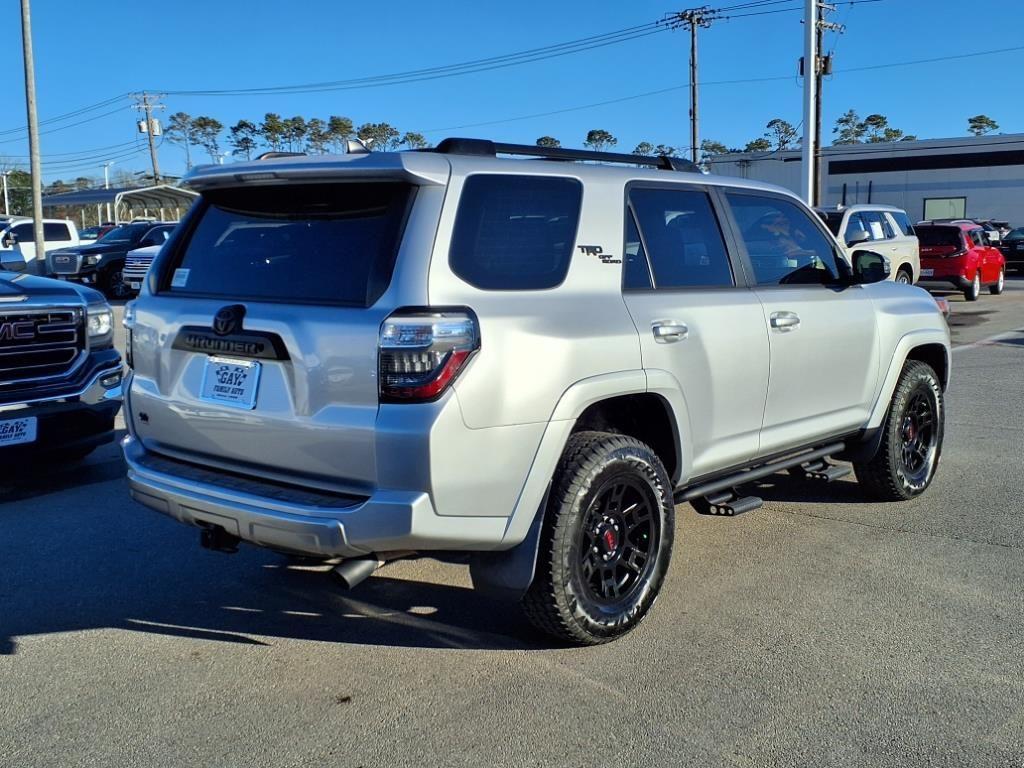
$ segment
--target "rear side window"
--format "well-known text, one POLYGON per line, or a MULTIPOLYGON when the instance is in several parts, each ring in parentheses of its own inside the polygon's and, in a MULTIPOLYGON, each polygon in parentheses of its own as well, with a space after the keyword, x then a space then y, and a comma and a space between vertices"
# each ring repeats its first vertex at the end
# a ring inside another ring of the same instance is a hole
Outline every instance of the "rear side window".
POLYGON ((60 223, 48 223, 44 222, 44 240, 50 242, 66 242, 72 239, 67 225, 60 223))
POLYGON ((915 235, 915 230, 906 213, 902 211, 892 211, 888 213, 891 216, 902 231, 904 235, 909 236, 915 235))
POLYGON ((635 188, 630 191, 630 205, 635 213, 657 289, 675 289, 699 287, 733 286, 733 276, 721 232, 707 194, 699 191, 658 188, 635 188))
POLYGON ((874 211, 866 211, 863 216, 867 223, 873 240, 880 240, 891 239, 896 236, 882 212, 874 211))
POLYGON ((575 179, 558 177, 476 174, 465 179, 458 208, 449 254, 449 264, 454 273, 471 285, 485 290, 536 290, 553 288, 564 280, 568 271, 577 230, 582 196, 582 185, 575 179))
POLYGON ((826 236, 803 209, 787 199, 749 194, 727 193, 727 197, 740 231, 759 285, 816 284, 827 284, 835 282, 839 276, 835 252, 826 236))
POLYGON ((389 284, 413 187, 402 183, 376 182, 364 183, 255 186, 206 192, 194 229, 174 259, 164 282, 169 292, 239 299, 302 303, 319 303, 369 307, 379 298, 389 284))

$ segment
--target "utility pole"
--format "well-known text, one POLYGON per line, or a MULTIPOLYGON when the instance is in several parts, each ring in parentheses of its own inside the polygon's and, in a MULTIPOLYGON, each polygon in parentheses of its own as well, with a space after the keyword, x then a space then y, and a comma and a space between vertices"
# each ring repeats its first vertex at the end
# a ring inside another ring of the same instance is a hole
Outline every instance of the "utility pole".
POLYGON ((698 66, 697 28, 709 28, 714 20, 721 18, 718 11, 714 10, 707 6, 698 8, 667 14, 663 21, 668 24, 674 29, 681 27, 687 28, 690 33, 690 57, 689 66, 690 88, 690 137, 691 159, 694 163, 698 163, 699 153, 698 66))
POLYGON ((21 12, 27 119, 29 132, 29 144, 32 204, 33 212, 33 229, 36 259, 45 258, 42 201, 42 182, 35 86, 31 25, 30 0, 21 0, 21 12))
POLYGON ((805 0, 804 29, 804 83, 803 138, 801 146, 801 196, 805 202, 813 205, 815 182, 815 149, 817 140, 815 120, 815 105, 817 98, 817 83, 818 57, 817 40, 818 0, 805 0))
POLYGON ((8 191, 8 175, 12 172, 9 170, 3 172, 0 176, 2 178, 2 182, 4 206, 4 212, 6 215, 10 215, 10 207, 8 191))
POLYGON ((154 181, 155 185, 160 183, 160 174, 155 142, 155 136, 161 133, 159 122, 152 117, 153 110, 166 108, 163 104, 155 103, 162 97, 144 92, 134 95, 136 102, 135 108, 144 113, 145 119, 140 125, 140 131, 147 134, 149 149, 151 157, 154 181))
POLYGON ((823 38, 825 30, 835 31, 841 33, 845 29, 842 25, 826 21, 825 14, 836 10, 835 6, 820 1, 817 6, 816 33, 816 46, 818 53, 818 59, 815 71, 815 131, 814 160, 814 179, 812 205, 819 206, 824 203, 824 175, 822 171, 822 130, 821 125, 823 76, 832 74, 832 54, 823 54, 823 38))

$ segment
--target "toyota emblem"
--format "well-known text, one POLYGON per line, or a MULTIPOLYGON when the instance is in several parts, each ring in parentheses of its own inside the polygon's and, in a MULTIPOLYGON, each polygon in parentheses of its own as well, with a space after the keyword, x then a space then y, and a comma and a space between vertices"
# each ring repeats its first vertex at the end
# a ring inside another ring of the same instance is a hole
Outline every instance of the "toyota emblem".
POLYGON ((243 320, 245 313, 245 307, 242 305, 232 305, 220 309, 215 315, 212 326, 215 333, 221 336, 227 336, 241 329, 243 320))

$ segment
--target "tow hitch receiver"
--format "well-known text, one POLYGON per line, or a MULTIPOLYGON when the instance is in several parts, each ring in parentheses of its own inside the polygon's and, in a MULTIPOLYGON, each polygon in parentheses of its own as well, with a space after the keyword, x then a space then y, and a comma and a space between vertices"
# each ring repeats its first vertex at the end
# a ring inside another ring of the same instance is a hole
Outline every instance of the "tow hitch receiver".
POLYGON ((240 538, 229 533, 219 526, 213 525, 202 525, 200 533, 200 543, 203 548, 224 553, 232 554, 237 553, 240 538))

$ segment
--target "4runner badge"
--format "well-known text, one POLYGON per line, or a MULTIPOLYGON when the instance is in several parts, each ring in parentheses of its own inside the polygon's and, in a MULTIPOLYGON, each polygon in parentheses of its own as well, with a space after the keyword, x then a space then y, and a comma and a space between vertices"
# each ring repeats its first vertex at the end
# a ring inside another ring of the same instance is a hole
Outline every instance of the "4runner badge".
POLYGON ((605 264, 621 264, 621 259, 617 258, 613 255, 604 253, 602 246, 592 245, 581 245, 577 247, 583 255, 595 255, 605 264))
POLYGON ((245 307, 242 305, 230 305, 219 310, 216 314, 213 321, 212 327, 215 333, 221 336, 226 336, 242 329, 242 321, 245 314, 245 307))

